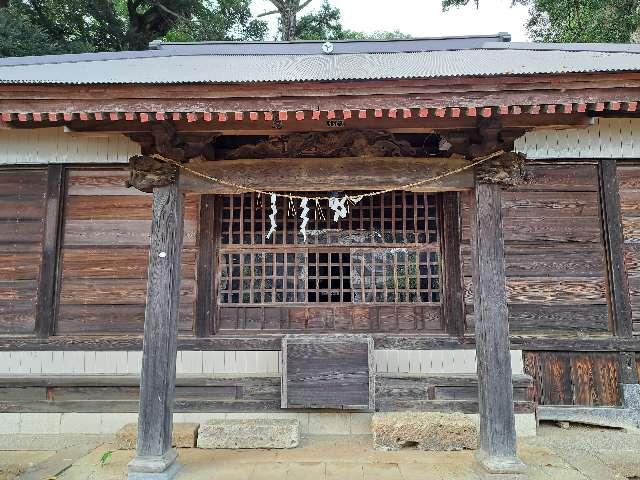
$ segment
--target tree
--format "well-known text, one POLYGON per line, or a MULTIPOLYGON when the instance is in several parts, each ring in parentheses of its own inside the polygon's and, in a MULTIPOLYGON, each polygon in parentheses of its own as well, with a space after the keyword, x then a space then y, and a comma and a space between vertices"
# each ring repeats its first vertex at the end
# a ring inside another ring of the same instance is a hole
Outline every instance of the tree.
POLYGON ((328 0, 323 0, 322 4, 318 10, 309 13, 296 20, 295 25, 296 25, 295 34, 291 39, 307 40, 333 40, 356 39, 384 39, 409 38, 410 36, 397 31, 378 31, 371 33, 360 32, 349 30, 344 28, 341 22, 341 10, 331 5, 328 0))
MULTIPOLYGON (((532 38, 537 41, 552 42, 609 42, 626 43, 636 39, 640 28, 640 2, 636 0, 514 0, 514 3, 529 5, 530 10, 527 28, 532 38)), ((466 5, 472 1, 478 6, 479 0, 443 0, 442 5, 445 10, 451 7, 466 5)))
POLYGON ((250 7, 252 0, 219 0, 217 1, 208 1, 198 7, 192 19, 184 20, 178 23, 165 37, 167 41, 226 41, 249 40, 264 40, 268 29, 266 22, 252 18, 250 7))
POLYGON ((279 21, 281 37, 282 41, 289 41, 296 38, 297 28, 297 17, 298 13, 311 3, 312 0, 269 0, 276 8, 275 10, 269 11, 258 16, 261 17, 276 14, 280 15, 279 21))
POLYGON ((28 18, 9 8, 3 8, 0 12, 0 57, 55 54, 64 52, 64 48, 55 42, 43 31, 38 26, 31 23, 28 18))
POLYGON ((23 55, 36 50, 39 43, 48 42, 49 48, 44 48, 39 52, 69 53, 147 49, 150 42, 157 39, 189 41, 218 40, 263 39, 267 28, 265 23, 251 18, 250 6, 251 0, 29 0, 9 0, 9 5, 0 11, 0 15, 12 28, 0 30, 0 50, 3 55, 23 55), (20 21, 25 31, 20 33, 13 25, 20 21), (36 32, 36 38, 30 39, 24 32, 36 32))

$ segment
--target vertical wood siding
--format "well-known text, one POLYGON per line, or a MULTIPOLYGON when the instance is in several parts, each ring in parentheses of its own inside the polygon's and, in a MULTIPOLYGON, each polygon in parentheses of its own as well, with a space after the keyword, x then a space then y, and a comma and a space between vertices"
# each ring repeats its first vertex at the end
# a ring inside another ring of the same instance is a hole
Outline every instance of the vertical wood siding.
POLYGON ((0 170, 0 333, 29 333, 34 332, 37 293, 41 264, 45 209, 45 196, 47 181, 47 169, 31 169, 11 170, 0 170))
MULTIPOLYGON (((123 168, 94 170, 84 169, 72 169, 68 171, 67 194, 65 198, 64 213, 61 284, 56 334, 125 334, 142 333, 146 298, 148 256, 151 216, 151 195, 124 186, 128 172, 123 168)), ((185 229, 180 308, 180 331, 191 332, 194 319, 196 242, 199 196, 188 196, 185 207, 185 229)))
POLYGON ((624 246, 625 264, 628 277, 631 302, 634 334, 640 334, 640 163, 634 162, 619 162, 618 167, 618 175, 621 211, 624 239, 624 246))
POLYGON ((26 130, 0 130, 0 165, 50 164, 91 163, 105 164, 120 163, 128 163, 129 157, 140 154, 140 146, 121 134, 107 134, 99 137, 77 136, 66 132, 61 127, 26 130))
MULTIPOLYGON (((517 188, 504 190, 502 200, 510 329, 511 333, 543 334, 563 332, 595 333, 609 331, 609 325, 603 250, 599 213, 597 165, 589 163, 565 164, 532 163, 527 166, 531 177, 529 182, 517 188)), ((463 271, 465 279, 467 311, 472 312, 473 287, 471 277, 470 222, 473 207, 470 195, 462 195, 463 247, 463 271)), ((473 313, 467 315, 468 327, 473 328, 473 313)))
POLYGON ((619 366, 619 355, 606 353, 554 352, 524 352, 524 371, 533 377, 534 381, 533 397, 536 402, 541 405, 578 405, 601 406, 619 405, 619 390, 620 373, 619 366))

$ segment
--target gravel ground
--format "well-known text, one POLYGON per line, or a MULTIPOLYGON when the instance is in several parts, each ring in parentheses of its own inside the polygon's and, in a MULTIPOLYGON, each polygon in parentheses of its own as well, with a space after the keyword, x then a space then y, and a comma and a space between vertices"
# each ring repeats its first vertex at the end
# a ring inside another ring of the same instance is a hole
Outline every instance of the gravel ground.
MULTIPOLYGON (((422 452, 411 450, 395 452, 381 452, 373 450, 371 436, 306 437, 299 448, 288 450, 222 450, 180 449, 180 462, 184 467, 178 478, 182 480, 276 480, 351 480, 480 480, 472 451, 452 452, 422 452)), ((519 441, 519 454, 529 467, 528 476, 530 480, 640 480, 640 434, 631 434, 619 430, 573 425, 565 429, 552 424, 541 424, 537 436, 519 441)), ((105 453, 114 449, 113 444, 106 443, 99 446, 75 461, 56 476, 52 474, 52 478, 62 480, 126 480, 126 466, 133 456, 134 451, 114 451, 105 464, 100 465, 100 459, 105 453)), ((27 475, 39 465, 53 462, 52 452, 12 452, 0 451, 0 480, 14 480, 18 471, 27 470, 27 475)))

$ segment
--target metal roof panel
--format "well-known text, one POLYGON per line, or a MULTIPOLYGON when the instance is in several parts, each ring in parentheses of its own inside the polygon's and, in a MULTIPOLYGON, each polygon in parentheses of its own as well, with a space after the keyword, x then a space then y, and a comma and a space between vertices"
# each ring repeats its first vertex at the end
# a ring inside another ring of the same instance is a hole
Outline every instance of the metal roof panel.
POLYGON ((74 59, 68 62, 18 65, 0 63, 0 83, 60 84, 143 84, 289 82, 451 77, 604 72, 621 71, 640 71, 640 55, 636 53, 588 51, 495 49, 484 49, 398 53, 287 55, 193 55, 145 56, 117 58, 107 57, 86 61, 74 59))

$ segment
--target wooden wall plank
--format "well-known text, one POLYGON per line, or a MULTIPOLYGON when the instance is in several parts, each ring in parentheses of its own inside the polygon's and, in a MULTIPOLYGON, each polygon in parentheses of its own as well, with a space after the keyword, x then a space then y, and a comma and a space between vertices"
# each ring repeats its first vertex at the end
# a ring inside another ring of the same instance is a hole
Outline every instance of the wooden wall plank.
MULTIPOLYGON (((129 173, 126 168, 107 169, 103 167, 99 169, 68 169, 67 192, 65 203, 64 248, 62 255, 61 304, 56 331, 60 334, 72 335, 97 334, 129 334, 141 332, 146 294, 151 224, 151 195, 124 186, 129 173)), ((181 313, 179 327, 183 334, 193 329, 196 291, 197 230, 200 200, 198 196, 188 196, 185 200, 185 229, 181 273, 183 279, 180 299, 181 313)))
MULTIPOLYGON (((607 280, 605 271, 600 214, 598 166, 596 162, 573 162, 560 163, 531 162, 526 165, 528 179, 522 184, 502 192, 506 268, 510 326, 512 333, 540 334, 564 332, 579 332, 583 334, 604 333, 611 329, 607 308, 607 280)), ((470 230, 473 204, 469 194, 461 194, 462 224, 462 254, 465 283, 465 300, 469 314, 466 319, 468 328, 473 328, 474 317, 469 308, 473 299, 471 271, 470 230)))
MULTIPOLYGON (((640 278, 640 208, 636 201, 640 196, 640 166, 635 162, 625 162, 617 161, 617 180, 619 188, 620 204, 620 213, 622 221, 623 246, 624 250, 624 265, 626 269, 629 292, 629 299, 631 311, 631 334, 640 334, 640 293, 636 287, 640 278)), ((628 328, 624 333, 629 334, 628 328)))
POLYGON ((0 169, 0 334, 22 334, 34 332, 36 323, 36 299, 38 295, 38 286, 42 278, 48 278, 48 272, 42 272, 42 258, 44 227, 46 213, 45 206, 48 184, 54 181, 53 177, 48 177, 46 169, 40 168, 0 169))

